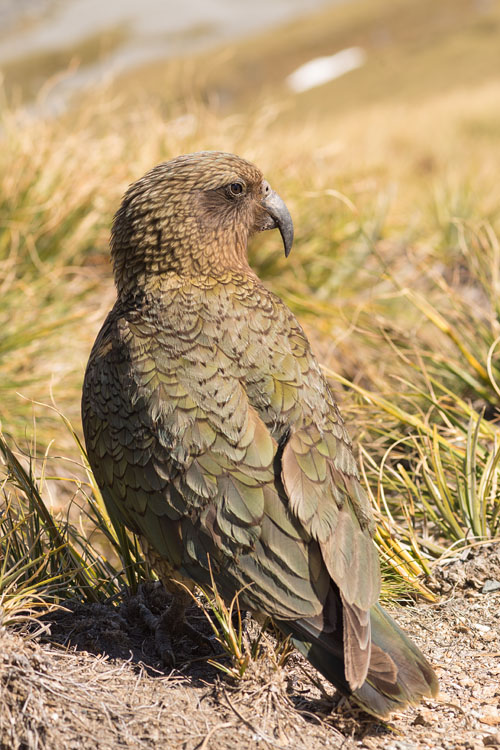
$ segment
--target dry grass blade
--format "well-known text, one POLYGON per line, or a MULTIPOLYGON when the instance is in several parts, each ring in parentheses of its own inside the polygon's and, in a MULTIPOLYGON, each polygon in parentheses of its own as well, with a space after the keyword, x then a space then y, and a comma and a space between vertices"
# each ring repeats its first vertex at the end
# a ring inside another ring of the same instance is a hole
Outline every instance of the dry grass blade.
POLYGON ((69 599, 97 602, 104 598, 114 597, 125 590, 128 584, 133 590, 146 575, 146 568, 136 540, 124 532, 116 534, 100 500, 87 492, 81 480, 56 476, 46 477, 47 454, 43 460, 37 474, 38 460, 33 456, 24 459, 27 469, 10 446, 7 439, 0 433, 0 453, 3 457, 0 509, 0 604, 4 624, 20 624, 69 599), (71 483, 76 484, 84 505, 77 512, 77 524, 68 515, 54 514, 43 496, 48 481, 65 486, 71 483), (124 568, 118 567, 102 552, 106 546, 116 558, 124 560, 124 568), (96 537, 102 539, 97 550, 89 540, 96 537))
POLYGON ((234 679, 241 679, 246 672, 254 651, 245 635, 239 602, 239 592, 236 593, 228 606, 221 596, 214 580, 211 565, 209 560, 211 582, 210 591, 200 587, 202 600, 193 595, 188 589, 197 605, 202 611, 207 619, 214 633, 215 638, 230 661, 230 667, 211 658, 208 662, 234 679))

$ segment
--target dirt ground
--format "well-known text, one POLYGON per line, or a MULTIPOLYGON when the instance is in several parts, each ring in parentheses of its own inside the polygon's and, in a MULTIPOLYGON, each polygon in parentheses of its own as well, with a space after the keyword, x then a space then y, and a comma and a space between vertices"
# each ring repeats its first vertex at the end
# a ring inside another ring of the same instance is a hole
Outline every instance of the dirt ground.
MULTIPOLYGON (((281 670, 274 667, 271 657, 258 659, 237 684, 226 678, 220 671, 207 664, 207 657, 186 641, 178 645, 176 669, 161 669, 152 634, 141 615, 144 602, 154 614, 165 606, 165 594, 154 585, 145 586, 140 596, 120 605, 74 605, 70 611, 52 614, 45 624, 45 632, 30 640, 0 627, 0 750, 62 750, 134 748, 181 748, 185 750, 241 750, 249 748, 313 750, 317 748, 420 750, 425 748, 472 749, 500 746, 500 544, 486 546, 441 565, 436 572, 435 591, 441 595, 438 603, 399 608, 394 616, 427 654, 440 677, 441 693, 438 700, 425 702, 394 716, 390 724, 378 722, 349 705, 295 653, 281 670)), ((193 606, 188 621, 211 634, 203 614, 193 606)))

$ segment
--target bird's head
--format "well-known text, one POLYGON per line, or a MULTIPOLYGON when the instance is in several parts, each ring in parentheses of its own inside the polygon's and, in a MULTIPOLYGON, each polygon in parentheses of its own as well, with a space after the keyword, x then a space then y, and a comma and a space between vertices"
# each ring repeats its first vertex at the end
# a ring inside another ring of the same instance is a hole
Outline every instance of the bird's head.
POLYGON ((111 246, 115 277, 119 293, 132 291, 135 286, 154 281, 153 277, 170 272, 185 276, 214 275, 227 269, 248 271, 247 242, 252 233, 278 227, 281 233, 286 256, 290 251, 293 239, 293 225, 289 212, 281 198, 274 192, 257 167, 236 155, 220 152, 201 152, 180 156, 155 167, 129 188, 114 219, 111 246))

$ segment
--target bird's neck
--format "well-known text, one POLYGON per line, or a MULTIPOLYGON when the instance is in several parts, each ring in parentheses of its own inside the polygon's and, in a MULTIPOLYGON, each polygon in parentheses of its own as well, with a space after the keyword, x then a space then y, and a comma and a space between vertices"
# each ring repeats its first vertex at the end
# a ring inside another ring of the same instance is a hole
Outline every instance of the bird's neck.
POLYGON ((148 242, 144 237, 139 245, 128 244, 121 247, 113 246, 113 260, 115 280, 119 295, 127 295, 142 290, 150 292, 168 285, 170 278, 175 277, 197 280, 217 278, 224 278, 232 274, 257 278, 248 263, 246 234, 241 236, 235 234, 230 241, 220 242, 217 237, 198 238, 197 242, 186 243, 180 239, 170 239, 168 243, 158 237, 155 242, 148 242))

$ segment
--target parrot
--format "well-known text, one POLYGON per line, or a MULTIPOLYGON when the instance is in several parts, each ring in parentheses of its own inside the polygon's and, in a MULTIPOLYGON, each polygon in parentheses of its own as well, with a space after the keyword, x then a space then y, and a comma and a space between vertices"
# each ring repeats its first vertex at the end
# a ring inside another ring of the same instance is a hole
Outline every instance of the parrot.
POLYGON ((370 502, 361 484, 352 444, 332 392, 299 322, 281 299, 266 288, 248 262, 248 242, 257 233, 278 228, 287 257, 293 244, 294 228, 289 209, 256 166, 239 156, 217 150, 181 155, 157 165, 129 187, 114 218, 111 233, 111 255, 117 298, 94 343, 85 373, 82 400, 82 423, 89 462, 112 522, 138 535, 146 558, 173 597, 162 624, 172 639, 188 625, 184 616, 190 591, 214 582, 223 599, 230 603, 237 594, 241 606, 258 617, 267 617, 329 682, 368 712, 380 718, 438 692, 438 682, 431 665, 380 604, 380 565, 374 540, 375 524, 370 502))

